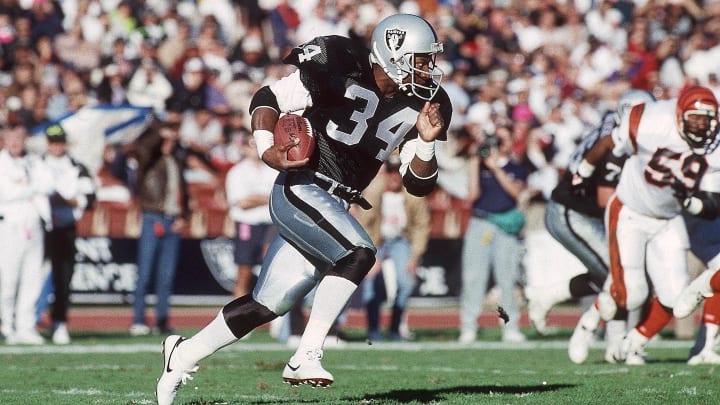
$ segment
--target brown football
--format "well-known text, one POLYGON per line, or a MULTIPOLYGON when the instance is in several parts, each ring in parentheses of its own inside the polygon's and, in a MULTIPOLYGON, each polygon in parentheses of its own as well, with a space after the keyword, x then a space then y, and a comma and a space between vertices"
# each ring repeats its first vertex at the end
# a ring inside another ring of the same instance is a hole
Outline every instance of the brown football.
POLYGON ((289 149, 287 154, 288 160, 297 161, 311 157, 315 148, 315 139, 308 120, 301 116, 296 114, 285 114, 278 119, 274 131, 274 144, 279 145, 284 144, 295 138, 299 139, 299 143, 293 147, 289 149))

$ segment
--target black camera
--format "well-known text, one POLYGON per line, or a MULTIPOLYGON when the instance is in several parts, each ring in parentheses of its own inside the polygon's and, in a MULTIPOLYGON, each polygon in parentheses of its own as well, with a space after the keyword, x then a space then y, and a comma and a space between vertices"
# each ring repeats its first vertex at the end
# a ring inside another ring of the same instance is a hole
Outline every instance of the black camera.
POLYGON ((482 158, 487 158, 490 154, 491 150, 498 147, 500 143, 500 139, 492 135, 487 135, 482 143, 478 146, 476 154, 482 158))

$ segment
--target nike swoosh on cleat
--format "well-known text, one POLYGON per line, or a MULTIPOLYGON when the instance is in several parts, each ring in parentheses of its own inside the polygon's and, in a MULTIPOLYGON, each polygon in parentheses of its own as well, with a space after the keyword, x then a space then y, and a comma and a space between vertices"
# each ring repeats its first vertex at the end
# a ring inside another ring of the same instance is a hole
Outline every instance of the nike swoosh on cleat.
POLYGON ((296 366, 298 367, 294 367, 289 363, 285 364, 293 371, 297 371, 300 367, 300 365, 296 366))
POLYGON ((170 360, 174 352, 174 351, 177 347, 184 339, 180 337, 171 350, 170 354, 167 358, 166 372, 171 373, 173 370, 169 367, 170 360))

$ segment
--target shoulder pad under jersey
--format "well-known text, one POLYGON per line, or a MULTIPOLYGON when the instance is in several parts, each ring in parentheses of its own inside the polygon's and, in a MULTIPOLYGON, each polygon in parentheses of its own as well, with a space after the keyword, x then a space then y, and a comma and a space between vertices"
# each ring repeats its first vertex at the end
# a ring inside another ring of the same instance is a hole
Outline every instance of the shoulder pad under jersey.
POLYGON ((301 80, 316 102, 323 101, 317 99, 318 95, 325 97, 331 96, 342 97, 344 93, 348 80, 361 81, 363 73, 370 71, 369 56, 369 50, 358 40, 340 36, 335 35, 318 37, 304 44, 297 46, 283 59, 283 63, 295 65, 299 68, 301 80))

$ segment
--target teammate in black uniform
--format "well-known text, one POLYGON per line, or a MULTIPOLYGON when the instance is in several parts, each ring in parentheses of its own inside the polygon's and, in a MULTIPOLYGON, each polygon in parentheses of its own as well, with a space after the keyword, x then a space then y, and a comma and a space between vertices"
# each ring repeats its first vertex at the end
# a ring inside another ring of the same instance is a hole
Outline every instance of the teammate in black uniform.
POLYGON ((330 327, 373 264, 376 249, 366 231, 347 211, 351 202, 370 208, 360 194, 392 152, 399 146, 404 185, 410 193, 423 196, 433 190, 437 177, 437 162, 434 155, 434 140, 445 140, 452 110, 448 96, 439 86, 443 74, 435 65, 435 55, 443 51, 436 32, 424 19, 413 15, 397 14, 382 20, 373 31, 370 50, 355 40, 338 36, 319 37, 292 50, 284 62, 298 67, 294 73, 258 91, 251 102, 252 126, 259 154, 266 163, 280 172, 271 196, 270 211, 280 233, 269 249, 254 291, 225 305, 216 318, 189 340, 174 334, 163 342, 164 368, 156 389, 159 405, 171 404, 179 387, 198 369, 196 363, 221 348, 234 342, 255 328, 285 313, 317 285, 311 314, 299 346, 283 370, 283 381, 292 384, 331 385, 334 377, 321 366, 323 343, 330 327), (287 151, 293 144, 274 145, 272 131, 280 113, 301 113, 311 122, 317 146, 312 158, 295 162, 287 161, 287 151), (300 253, 311 266, 293 265, 300 253))
MULTIPOLYGON (((609 254, 605 233, 603 219, 605 204, 617 185, 625 158, 607 152, 590 176, 583 178, 576 175, 582 171, 584 157, 593 146, 602 142, 607 143, 611 138, 611 133, 619 124, 621 116, 637 104, 653 101, 654 97, 648 92, 641 90, 630 90, 619 98, 617 111, 606 112, 599 125, 583 138, 571 156, 567 170, 552 193, 545 210, 545 224, 550 234, 584 264, 588 271, 577 275, 568 281, 563 281, 540 288, 533 286, 526 287, 525 294, 528 299, 528 318, 539 333, 545 333, 547 312, 555 305, 572 298, 576 299, 597 294, 601 291, 608 274, 609 254)), ((569 356, 573 362, 582 363, 586 360, 589 341, 601 318, 593 305, 582 317, 569 344, 569 356)), ((616 335, 620 340, 624 335, 626 326, 624 322, 608 324, 608 329, 617 329, 616 335)))

